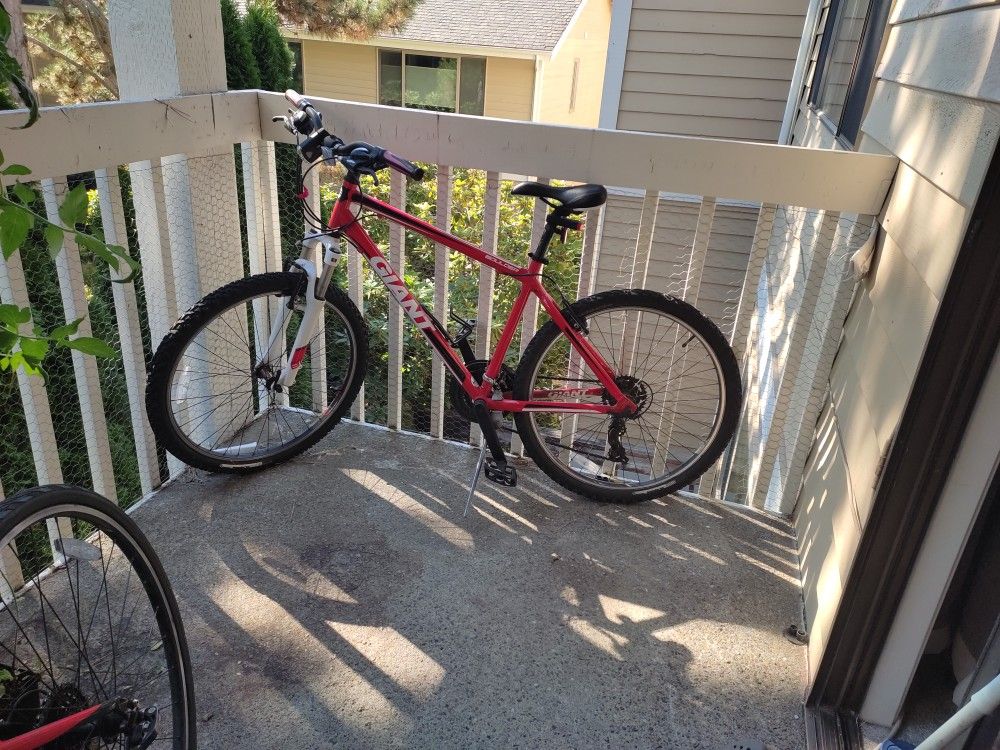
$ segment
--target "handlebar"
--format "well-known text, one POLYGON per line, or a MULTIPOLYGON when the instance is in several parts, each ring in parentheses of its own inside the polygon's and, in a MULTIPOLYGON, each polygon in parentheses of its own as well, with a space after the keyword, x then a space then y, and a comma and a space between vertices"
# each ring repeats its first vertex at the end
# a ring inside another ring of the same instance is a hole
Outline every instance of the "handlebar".
POLYGON ((294 134, 307 136, 298 146, 298 151, 307 161, 312 162, 324 156, 324 152, 366 172, 373 173, 387 166, 419 182, 424 176, 424 170, 411 162, 387 150, 364 143, 345 144, 342 140, 323 129, 322 115, 305 97, 292 89, 287 89, 284 95, 286 99, 297 111, 290 116, 274 116, 273 121, 282 121, 285 128, 294 134), (359 147, 363 153, 358 153, 359 147))

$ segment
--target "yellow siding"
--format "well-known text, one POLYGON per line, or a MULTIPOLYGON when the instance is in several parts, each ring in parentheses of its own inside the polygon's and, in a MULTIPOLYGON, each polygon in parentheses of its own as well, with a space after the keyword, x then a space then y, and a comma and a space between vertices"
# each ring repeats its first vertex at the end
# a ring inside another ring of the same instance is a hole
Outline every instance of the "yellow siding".
MULTIPOLYGON (((810 629, 809 665, 819 664, 857 547, 872 509, 880 459, 888 449, 907 400, 944 290, 1000 131, 1000 89, 995 82, 1000 68, 994 42, 1000 35, 1000 20, 994 8, 978 8, 975 0, 958 0, 944 13, 919 0, 897 0, 860 139, 861 150, 895 154, 902 161, 880 220, 882 231, 873 269, 857 290, 830 378, 830 393, 798 500, 797 519, 807 621, 810 629)), ((804 104, 795 127, 794 144, 815 147, 837 147, 831 132, 804 104)), ((867 719, 888 724, 893 720, 891 700, 866 704, 867 719)))
POLYGON ((304 93, 308 95, 368 103, 377 103, 378 98, 377 81, 377 51, 376 47, 327 41, 304 40, 303 47, 304 93))
POLYGON ((484 114, 489 117, 522 120, 531 120, 534 77, 534 61, 511 58, 489 57, 487 63, 484 114))
POLYGON ((544 122, 596 127, 599 118, 610 23, 610 3, 606 0, 588 0, 551 60, 543 68, 540 120, 544 122), (574 109, 570 112, 570 102, 573 85, 573 71, 577 60, 579 65, 576 99, 574 109))

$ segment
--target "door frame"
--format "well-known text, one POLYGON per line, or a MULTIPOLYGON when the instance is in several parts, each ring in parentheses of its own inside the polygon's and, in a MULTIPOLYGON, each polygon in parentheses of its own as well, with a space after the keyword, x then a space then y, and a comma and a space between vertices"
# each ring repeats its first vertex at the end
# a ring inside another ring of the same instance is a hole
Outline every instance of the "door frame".
POLYGON ((856 717, 863 703, 950 472, 1000 342, 1000 151, 995 150, 900 420, 876 484, 872 510, 849 573, 829 638, 806 701, 807 735, 811 748, 860 748, 856 717))

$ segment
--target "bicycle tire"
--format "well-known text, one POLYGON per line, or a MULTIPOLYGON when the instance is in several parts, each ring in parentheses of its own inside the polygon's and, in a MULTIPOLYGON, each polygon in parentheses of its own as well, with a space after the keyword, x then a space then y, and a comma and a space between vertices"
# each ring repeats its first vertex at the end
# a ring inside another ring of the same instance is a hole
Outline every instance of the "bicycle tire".
POLYGON ((356 397, 364 381, 368 356, 368 331, 359 309, 340 288, 331 285, 326 292, 326 302, 340 317, 350 335, 352 345, 347 380, 336 403, 331 404, 320 414, 314 427, 294 440, 266 455, 253 455, 246 458, 219 455, 195 445, 181 430, 171 410, 171 381, 175 370, 189 345, 202 330, 238 305, 269 295, 280 296, 293 294, 302 280, 301 274, 290 272, 274 272, 256 275, 235 281, 211 293, 191 308, 174 326, 159 345, 150 365, 146 393, 146 407, 153 433, 164 448, 187 465, 214 472, 229 473, 247 473, 264 469, 288 460, 308 449, 332 430, 340 421, 356 397))
MULTIPOLYGON (((720 381, 720 405, 715 432, 695 459, 675 475, 651 482, 648 486, 602 486, 598 479, 583 481, 580 474, 557 460, 546 447, 546 440, 538 424, 538 414, 554 414, 542 410, 514 414, 517 430, 526 452, 543 472, 564 488, 593 500, 620 503, 640 502, 660 497, 688 485, 700 476, 718 459, 735 432, 742 401, 742 384, 735 355, 718 327, 693 306, 682 301, 650 290, 634 289, 616 289, 596 294, 578 301, 562 311, 567 320, 585 321, 597 314, 620 310, 649 310, 672 318, 703 341, 717 363, 720 381)), ((513 393, 516 400, 529 400, 543 357, 564 334, 551 319, 539 329, 526 348, 515 373, 513 393)))
MULTIPOLYGON (((46 714, 55 704, 68 713, 75 709, 66 704, 72 694, 89 704, 106 702, 109 696, 96 687, 94 662, 100 665, 104 681, 111 679, 102 659, 107 656, 108 635, 89 637, 98 613, 103 616, 102 591, 108 608, 112 660, 116 659, 115 636, 119 655, 133 656, 127 636, 136 632, 135 622, 142 620, 138 600, 129 604, 128 622, 115 633, 111 620, 118 610, 109 602, 114 586, 108 582, 125 562, 141 583, 158 631, 145 637, 159 639, 139 650, 141 659, 150 654, 161 654, 169 674, 171 744, 175 750, 192 750, 197 746, 196 711, 192 667, 178 605, 162 565, 153 548, 134 520, 116 505, 89 490, 69 485, 49 485, 21 491, 0 503, 0 546, 5 564, 0 578, 6 587, 5 606, 0 609, 0 635, 7 640, 7 621, 15 621, 14 643, 1 643, 3 654, 12 656, 9 670, 5 663, 4 704, 0 727, 3 737, 10 740, 11 722, 23 722, 11 707, 24 705, 10 693, 28 671, 47 668, 49 675, 41 674, 34 691, 47 693, 46 714), (15 559, 20 576, 37 567, 30 551, 32 538, 51 546, 53 524, 59 530, 63 520, 69 520, 75 547, 70 549, 67 537, 58 536, 66 555, 58 565, 50 555, 48 569, 33 571, 18 588, 8 579, 15 559), (87 574, 105 576, 92 607, 86 638, 75 640, 66 624, 75 605, 78 627, 82 627, 83 594, 94 589, 85 585, 87 574), (85 662, 91 682, 84 679, 84 669, 73 670, 54 655, 60 652, 56 621, 62 626, 69 644, 82 652, 93 647, 85 662), (58 599, 64 571, 69 582, 70 602, 58 599), (16 650, 32 643, 31 666, 22 654, 19 668, 16 650), (49 618, 28 617, 37 596, 42 614, 49 608, 49 618), (102 555, 101 563, 93 566, 94 558, 79 555, 79 548, 102 555), (78 524, 90 524, 92 531, 77 534, 78 524), (36 631, 40 623, 43 630, 51 623, 53 631, 45 630, 44 639, 36 631), (42 642, 50 663, 42 666, 42 642), (60 683, 60 679, 75 674, 75 682, 60 683), (56 600, 45 598, 45 591, 56 600), (52 684, 44 685, 48 675, 52 684)), ((156 688, 130 674, 132 684, 121 684, 121 691, 136 696, 156 688)), ((126 584, 121 610, 124 622, 129 593, 126 584)), ((35 712, 32 722, 52 721, 51 713, 47 719, 35 712)), ((78 744, 81 748, 101 739, 93 736, 78 744)), ((160 709, 158 725, 162 732, 164 719, 160 709)), ((120 675, 123 683, 127 682, 124 670, 120 675)), ((71 746, 61 741, 59 747, 71 746)))

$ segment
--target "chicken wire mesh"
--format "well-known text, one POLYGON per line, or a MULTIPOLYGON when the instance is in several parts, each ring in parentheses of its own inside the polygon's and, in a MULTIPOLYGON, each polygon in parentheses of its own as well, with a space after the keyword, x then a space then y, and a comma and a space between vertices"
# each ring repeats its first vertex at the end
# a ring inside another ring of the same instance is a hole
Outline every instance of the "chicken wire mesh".
MULTIPOLYGON (((81 251, 82 288, 94 333, 126 356, 96 362, 106 436, 84 422, 102 419, 81 399, 83 374, 67 352, 54 352, 46 385, 6 380, 0 386, 0 481, 6 493, 45 481, 68 481, 96 488, 128 505, 181 466, 150 440, 142 414, 141 383, 153 349, 175 320, 197 300, 228 281, 265 270, 279 270, 300 254, 305 223, 300 194, 301 163, 292 146, 259 143, 236 146, 233 154, 165 158, 120 169, 101 185, 92 174, 55 182, 56 189, 84 180, 92 192, 87 229, 105 235, 111 219, 142 268, 133 285, 113 285, 105 267, 81 251), (130 313, 114 287, 129 286, 130 313), (99 472, 103 438, 110 467, 99 472), (51 428, 39 416, 47 398, 51 428)), ((820 211, 672 195, 613 190, 604 208, 590 212, 585 233, 571 233, 565 245, 554 244, 546 270, 549 291, 560 290, 569 301, 606 289, 643 287, 688 300, 715 322, 744 358, 745 405, 736 441, 717 478, 714 470, 690 489, 783 511, 793 466, 803 464, 809 441, 801 438, 815 423, 816 384, 825 378, 849 298, 848 258, 867 237, 870 223, 820 211), (744 292, 748 266, 759 275, 744 292)), ((403 321, 381 283, 350 248, 333 277, 360 306, 370 334, 370 354, 363 392, 349 414, 355 419, 462 442, 478 442, 480 436, 449 392, 444 374, 418 330, 403 321)), ((511 195, 514 178, 475 170, 426 165, 427 177, 420 183, 365 178, 363 189, 475 244, 488 243, 491 226, 498 226, 495 253, 521 265, 540 234, 545 211, 533 199, 511 195)), ((487 314, 490 350, 508 316, 518 285, 509 277, 489 278, 470 260, 409 231, 394 238, 383 220, 368 216, 364 224, 416 297, 456 334, 462 322, 480 318, 471 341, 481 357, 486 351, 487 314)), ((66 321, 58 271, 37 231, 20 253, 27 296, 38 324, 48 328, 66 321)), ((306 178, 307 200, 325 218, 339 192, 342 174, 325 166, 306 178)), ((529 337, 547 319, 541 310, 514 339, 506 363, 513 369, 529 337)), ((521 451, 508 414, 503 420, 509 448, 521 451)), ((312 404, 307 378, 301 398, 312 404)))

